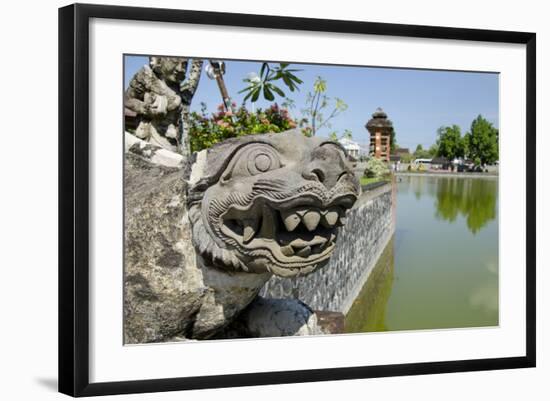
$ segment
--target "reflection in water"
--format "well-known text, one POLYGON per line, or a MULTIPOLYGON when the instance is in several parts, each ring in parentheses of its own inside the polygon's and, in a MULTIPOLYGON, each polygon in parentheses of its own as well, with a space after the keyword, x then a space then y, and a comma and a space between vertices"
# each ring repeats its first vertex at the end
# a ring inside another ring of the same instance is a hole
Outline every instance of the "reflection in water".
POLYGON ((360 332, 494 326, 499 324, 498 193, 498 179, 421 176, 403 176, 398 182, 396 232, 344 320, 346 332, 360 332))
POLYGON ((435 198, 435 217, 453 223, 459 215, 465 217, 468 229, 475 234, 490 221, 494 220, 496 216, 498 184, 498 180, 490 177, 484 178, 471 178, 449 177, 410 176, 400 178, 400 191, 412 192, 417 200, 427 195, 435 198))
POLYGON ((438 180, 436 197, 437 201, 436 208, 436 217, 453 223, 459 213, 466 218, 467 226, 472 233, 476 233, 490 221, 495 219, 496 215, 496 206, 497 180, 485 179, 446 178, 438 180))
POLYGON ((387 305, 393 284, 394 276, 394 238, 392 237, 384 250, 372 272, 370 273, 369 278, 354 302, 345 319, 345 333, 353 333, 383 331, 387 331, 388 329, 385 322, 387 305))

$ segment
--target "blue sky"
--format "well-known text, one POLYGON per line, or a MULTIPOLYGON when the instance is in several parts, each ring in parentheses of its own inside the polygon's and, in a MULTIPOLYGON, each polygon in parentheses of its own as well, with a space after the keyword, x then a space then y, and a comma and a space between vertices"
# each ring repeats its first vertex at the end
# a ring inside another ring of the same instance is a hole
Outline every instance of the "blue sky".
MULTIPOLYGON (((327 80, 327 95, 332 98, 340 97, 348 104, 348 109, 333 121, 331 130, 322 130, 316 135, 325 136, 332 130, 336 130, 341 134, 346 128, 352 131, 353 139, 361 143, 368 143, 369 135, 364 126, 377 107, 382 107, 394 124, 398 146, 414 149, 418 143, 426 148, 435 142, 437 129, 441 126, 456 124, 460 126, 463 134, 468 130, 473 119, 480 113, 498 128, 499 79, 497 73, 485 73, 363 67, 355 67, 328 65, 292 64, 302 70, 294 74, 304 81, 298 92, 290 92, 283 84, 279 85, 288 97, 294 100, 296 108, 290 112, 295 117, 299 116, 308 92, 313 90, 313 83, 318 75, 327 80)), ((243 80, 249 72, 259 73, 261 62, 227 61, 224 79, 230 96, 237 104, 241 104, 244 94, 237 93, 246 86, 243 80)), ((222 100, 215 80, 210 80, 203 72, 192 106, 192 110, 200 110, 200 102, 206 102, 209 111, 214 112, 222 100)), ((134 74, 148 62, 148 58, 140 56, 125 56, 125 89, 134 74)), ((264 107, 271 103, 261 100, 256 103, 256 107, 264 107)), ((283 98, 275 98, 279 104, 283 98)), ((247 107, 252 107, 248 101, 247 107)))

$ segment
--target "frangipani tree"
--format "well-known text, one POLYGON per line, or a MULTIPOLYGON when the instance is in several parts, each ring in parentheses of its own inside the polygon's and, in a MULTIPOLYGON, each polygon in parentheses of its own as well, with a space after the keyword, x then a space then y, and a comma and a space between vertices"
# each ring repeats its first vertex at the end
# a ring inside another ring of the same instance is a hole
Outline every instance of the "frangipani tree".
POLYGON ((334 105, 331 107, 332 100, 326 95, 327 89, 327 81, 319 76, 314 83, 313 88, 313 92, 308 93, 306 101, 306 107, 301 111, 311 126, 311 135, 315 136, 318 131, 323 128, 330 128, 332 120, 346 110, 347 110, 348 106, 341 98, 335 98, 334 105), (330 110, 327 115, 325 111, 330 110))
POLYGON ((257 101, 262 94, 264 99, 271 101, 275 101, 275 94, 283 98, 286 97, 285 92, 277 85, 278 81, 282 81, 287 88, 292 92, 298 89, 298 85, 304 82, 293 74, 301 70, 289 68, 289 63, 281 63, 277 66, 270 66, 269 63, 262 63, 259 74, 251 73, 243 80, 248 86, 238 93, 246 93, 243 103, 250 99, 253 103, 257 101))

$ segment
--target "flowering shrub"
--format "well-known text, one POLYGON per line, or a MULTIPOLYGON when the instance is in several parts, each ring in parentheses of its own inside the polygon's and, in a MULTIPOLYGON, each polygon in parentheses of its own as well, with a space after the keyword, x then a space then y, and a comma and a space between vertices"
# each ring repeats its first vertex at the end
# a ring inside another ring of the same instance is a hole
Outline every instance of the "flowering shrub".
MULTIPOLYGON (((199 151, 210 147, 226 139, 236 137, 253 134, 266 133, 276 133, 291 129, 296 127, 296 123, 290 116, 287 110, 275 104, 265 110, 259 109, 254 112, 250 112, 243 105, 234 113, 230 110, 226 111, 222 105, 218 106, 218 111, 209 116, 206 111, 206 105, 202 103, 201 113, 194 112, 190 114, 189 129, 191 151, 199 151)), ((235 103, 232 108, 236 108, 235 103)))
POLYGON ((380 178, 390 173, 387 163, 381 160, 371 157, 367 162, 365 171, 364 172, 364 176, 368 178, 380 178))

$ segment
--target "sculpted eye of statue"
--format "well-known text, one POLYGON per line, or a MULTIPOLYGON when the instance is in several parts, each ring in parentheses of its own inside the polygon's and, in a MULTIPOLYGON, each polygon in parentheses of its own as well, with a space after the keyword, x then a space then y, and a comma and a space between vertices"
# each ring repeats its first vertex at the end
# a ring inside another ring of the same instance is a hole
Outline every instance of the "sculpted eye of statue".
POLYGON ((325 141, 319 138, 307 138, 297 130, 284 133, 246 136, 227 141, 199 154, 192 173, 192 186, 189 191, 189 214, 193 227, 193 240, 196 249, 206 263, 227 270, 241 270, 260 273, 269 272, 282 276, 293 276, 306 274, 325 264, 334 249, 338 233, 338 228, 344 224, 346 211, 352 207, 359 194, 360 188, 357 180, 347 163, 345 152, 337 143, 325 141))

